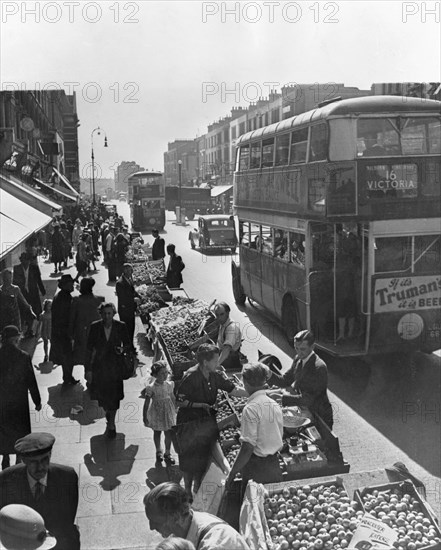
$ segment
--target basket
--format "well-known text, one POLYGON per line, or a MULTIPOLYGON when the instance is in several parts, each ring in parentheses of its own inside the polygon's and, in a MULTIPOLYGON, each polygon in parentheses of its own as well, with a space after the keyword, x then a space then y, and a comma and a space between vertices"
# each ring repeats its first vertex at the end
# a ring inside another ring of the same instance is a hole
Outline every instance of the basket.
MULTIPOLYGON (((365 509, 363 498, 366 494, 372 493, 374 490, 380 491, 390 491, 398 488, 418 501, 422 512, 427 519, 431 522, 431 527, 436 531, 437 536, 441 538, 441 532, 436 519, 431 511, 427 507, 425 503, 410 480, 403 480, 405 481, 392 483, 376 486, 371 486, 357 489, 354 494, 354 498, 360 505, 364 512, 370 512, 365 509)), ((441 550, 441 543, 434 543, 434 544, 426 546, 420 548, 420 550, 441 550)))

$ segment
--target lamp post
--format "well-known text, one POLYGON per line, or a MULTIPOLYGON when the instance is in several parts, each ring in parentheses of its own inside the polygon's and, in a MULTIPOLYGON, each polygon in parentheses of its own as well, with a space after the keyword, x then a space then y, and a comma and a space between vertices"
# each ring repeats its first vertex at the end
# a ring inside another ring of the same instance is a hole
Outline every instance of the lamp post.
MULTIPOLYGON (((95 172, 94 157, 93 138, 95 131, 99 136, 103 130, 99 127, 96 127, 91 133, 91 152, 92 174, 92 204, 94 205, 96 204, 95 181, 95 172)), ((104 147, 108 147, 107 137, 105 133, 104 134, 104 147)))
POLYGON ((179 192, 179 218, 178 222, 181 223, 182 219, 182 189, 181 191, 182 183, 182 160, 178 160, 178 172, 179 192))

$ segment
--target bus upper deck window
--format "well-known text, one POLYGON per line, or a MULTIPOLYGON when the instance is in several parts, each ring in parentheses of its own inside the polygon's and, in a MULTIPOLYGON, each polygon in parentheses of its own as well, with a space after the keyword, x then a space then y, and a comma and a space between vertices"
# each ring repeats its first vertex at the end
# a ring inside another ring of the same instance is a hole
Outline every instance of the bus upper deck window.
POLYGON ((307 129, 303 129, 292 132, 291 137, 291 145, 290 164, 302 163, 306 162, 307 147, 308 131, 307 129))
POLYGON ((311 128, 311 134, 310 147, 309 162, 314 161, 325 160, 327 157, 327 124, 320 124, 311 128))
POLYGON ((249 145, 245 145, 240 147, 239 154, 239 171, 243 171, 248 170, 249 166, 250 151, 250 147, 249 145))
POLYGON ((251 144, 250 169, 251 168, 260 168, 261 160, 261 142, 259 142, 251 144))
POLYGON ((262 167, 272 167, 274 162, 274 139, 272 138, 273 139, 264 140, 262 144, 262 167))
POLYGON ((284 165, 288 164, 289 154, 289 145, 290 137, 288 133, 283 135, 277 136, 276 141, 276 155, 275 164, 279 166, 280 165, 284 165))

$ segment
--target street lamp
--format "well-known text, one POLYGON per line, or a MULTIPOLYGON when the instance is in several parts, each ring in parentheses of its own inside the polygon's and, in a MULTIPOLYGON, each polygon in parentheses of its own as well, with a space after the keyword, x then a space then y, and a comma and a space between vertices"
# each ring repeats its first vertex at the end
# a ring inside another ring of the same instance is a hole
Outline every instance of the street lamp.
MULTIPOLYGON (((96 204, 95 183, 95 176, 94 169, 95 171, 94 161, 94 157, 93 138, 95 131, 99 136, 103 130, 99 127, 96 127, 91 133, 91 151, 92 173, 92 204, 94 205, 96 204)), ((104 147, 108 147, 107 137, 105 133, 104 134, 104 147)))
POLYGON ((182 200, 181 202, 182 194, 181 190, 182 184, 182 160, 178 160, 178 172, 179 192, 179 224, 182 220, 182 200))

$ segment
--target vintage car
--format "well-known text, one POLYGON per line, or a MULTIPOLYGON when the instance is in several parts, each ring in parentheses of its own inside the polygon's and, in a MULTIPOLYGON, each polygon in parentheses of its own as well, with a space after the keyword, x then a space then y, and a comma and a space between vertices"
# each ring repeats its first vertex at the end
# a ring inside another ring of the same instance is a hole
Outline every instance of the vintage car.
POLYGON ((229 248, 233 254, 236 251, 237 241, 233 216, 227 215, 215 215, 208 215, 200 216, 198 220, 198 229, 199 247, 203 253, 208 250, 229 248))

